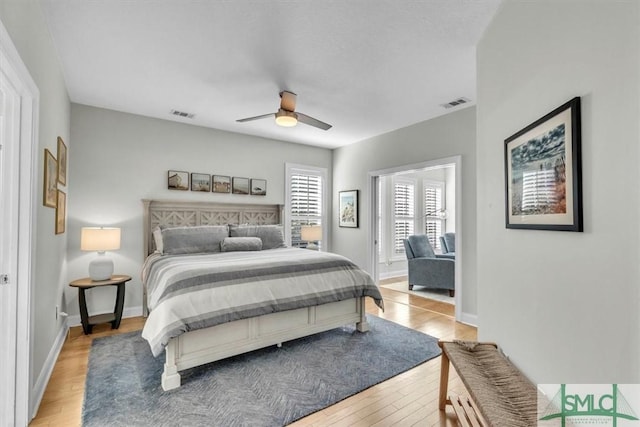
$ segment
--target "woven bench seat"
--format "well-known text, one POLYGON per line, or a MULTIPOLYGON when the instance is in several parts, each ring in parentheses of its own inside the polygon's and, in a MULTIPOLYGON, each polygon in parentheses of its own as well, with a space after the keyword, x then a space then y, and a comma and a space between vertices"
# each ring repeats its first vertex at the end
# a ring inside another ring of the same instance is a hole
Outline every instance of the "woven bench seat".
POLYGON ((452 405, 460 423, 464 426, 531 427, 537 425, 538 394, 536 386, 532 383, 500 352, 495 344, 457 341, 453 342, 440 341, 439 345, 442 349, 442 358, 439 403, 440 410, 445 410, 446 404, 452 405), (470 396, 447 396, 449 362, 453 365, 466 388, 470 396))

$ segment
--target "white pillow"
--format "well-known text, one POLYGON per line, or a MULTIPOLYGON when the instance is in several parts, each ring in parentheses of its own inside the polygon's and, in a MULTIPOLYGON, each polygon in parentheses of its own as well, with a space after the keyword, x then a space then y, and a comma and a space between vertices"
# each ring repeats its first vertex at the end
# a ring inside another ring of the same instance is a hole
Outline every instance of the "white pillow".
POLYGON ((158 226, 153 232, 153 240, 154 238, 156 252, 160 253, 161 255, 163 252, 163 247, 162 230, 158 226))

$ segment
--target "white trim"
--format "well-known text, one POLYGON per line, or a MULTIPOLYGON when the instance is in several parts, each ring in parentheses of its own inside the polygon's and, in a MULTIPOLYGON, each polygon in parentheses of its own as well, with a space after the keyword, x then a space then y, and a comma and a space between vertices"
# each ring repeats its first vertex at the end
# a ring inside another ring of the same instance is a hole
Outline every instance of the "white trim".
POLYGON ((379 176, 391 175, 399 173, 409 173, 454 163, 456 176, 455 182, 456 214, 455 219, 456 243, 455 283, 459 285, 455 293, 455 319, 461 322, 463 317, 472 319, 473 315, 463 314, 462 309, 462 297, 464 290, 462 271, 463 249, 460 244, 463 233, 461 213, 463 209, 462 200, 462 156, 458 155, 414 164, 379 170, 368 171, 367 188, 370 196, 367 212, 369 223, 369 229, 367 235, 367 269, 378 284, 378 266, 376 260, 377 249, 375 245, 377 233, 377 222, 376 218, 377 206, 377 181, 379 176))
MULTIPOLYGON (((134 307, 127 307, 123 309, 122 318, 127 318, 138 317, 143 316, 143 306, 136 306, 134 307)), ((79 314, 73 315, 68 316, 66 324, 67 328, 78 326, 81 326, 81 319, 79 314)))
POLYGON ((16 332, 19 338, 16 345, 15 425, 27 425, 34 408, 31 387, 32 355, 31 346, 32 327, 30 307, 32 280, 34 274, 35 245, 33 241, 36 235, 36 217, 34 213, 37 206, 37 160, 39 109, 39 90, 21 58, 4 25, 0 21, 0 60, 3 64, 3 68, 11 68, 17 78, 16 85, 21 97, 21 117, 19 189, 20 193, 19 211, 20 217, 18 228, 19 242, 18 246, 17 307, 16 332))
POLYGON ((462 323, 476 327, 477 327, 478 323, 478 316, 473 314, 466 313, 462 313, 460 318, 458 321, 462 323))
POLYGON ((60 329, 56 338, 44 363, 43 368, 34 385, 32 393, 33 405, 34 411, 31 416, 35 417, 48 383, 65 341, 69 328, 63 325, 64 326, 60 329))

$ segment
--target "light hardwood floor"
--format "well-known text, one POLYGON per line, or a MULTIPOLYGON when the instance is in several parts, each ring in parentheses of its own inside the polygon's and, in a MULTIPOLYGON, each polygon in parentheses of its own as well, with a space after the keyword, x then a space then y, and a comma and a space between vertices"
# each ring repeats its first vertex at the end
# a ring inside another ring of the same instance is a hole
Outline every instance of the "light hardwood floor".
MULTIPOLYGON (((444 414, 437 408, 440 361, 439 356, 419 366, 296 422, 291 426, 363 426, 458 426, 450 408, 444 414)), ((94 338, 124 333, 141 329, 144 324, 144 317, 123 319, 119 330, 110 330, 108 324, 95 326, 93 334, 84 336, 81 327, 71 328, 47 387, 37 415, 29 426, 80 426, 85 381, 89 351, 94 338)), ((475 340, 477 336, 476 328, 456 322, 453 317, 453 306, 387 289, 381 288, 385 303, 385 312, 380 311, 371 300, 367 301, 367 312, 442 339, 454 339, 475 340)), ((455 371, 451 368, 449 386, 451 391, 462 393, 464 388, 455 371)))

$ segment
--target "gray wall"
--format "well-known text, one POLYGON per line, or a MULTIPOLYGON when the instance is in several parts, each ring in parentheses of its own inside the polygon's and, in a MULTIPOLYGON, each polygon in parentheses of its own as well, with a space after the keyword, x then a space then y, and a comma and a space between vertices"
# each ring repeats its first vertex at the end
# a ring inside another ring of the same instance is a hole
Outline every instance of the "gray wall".
MULTIPOLYGON (((62 137, 70 152, 74 148, 70 136, 70 105, 63 77, 55 49, 38 2, 34 0, 11 0, 0 2, 0 19, 5 27, 40 92, 39 129, 39 146, 34 150, 37 154, 39 167, 34 190, 37 195, 36 224, 35 249, 36 255, 32 262, 35 267, 31 293, 32 303, 32 387, 41 375, 45 361, 63 324, 63 318, 56 319, 55 307, 62 304, 62 289, 67 285, 65 264, 67 240, 68 234, 55 235, 55 209, 42 206, 42 192, 44 153, 45 148, 49 149, 53 155, 57 155, 57 136, 62 137)), ((65 187, 60 186, 61 190, 66 191, 65 187)))
POLYGON ((465 109, 335 150, 333 180, 334 190, 333 215, 337 219, 337 195, 340 190, 360 189, 360 228, 339 228, 335 220, 332 229, 332 250, 350 258, 362 267, 367 267, 367 234, 370 226, 367 209, 370 203, 367 178, 369 172, 461 155, 462 159, 462 205, 456 207, 462 213, 462 231, 462 247, 464 258, 462 265, 463 298, 462 303, 462 314, 476 317, 476 190, 475 107, 465 109))
POLYGON ((558 0, 533 2, 508 1, 503 4, 477 49, 478 97, 478 285, 479 339, 498 342, 515 363, 534 381, 540 383, 638 383, 640 379, 639 270, 639 200, 638 183, 640 95, 639 3, 635 1, 595 1, 581 2, 558 0), (516 230, 506 230, 504 223, 503 140, 575 96, 582 97, 582 132, 585 229, 583 233, 516 230))
MULTIPOLYGON (((97 254, 80 251, 80 227, 102 225, 122 227, 122 249, 108 253, 114 261, 116 272, 131 275, 133 279, 127 286, 124 309, 142 306, 140 275, 143 258, 143 218, 142 198, 153 199, 284 204, 285 162, 310 165, 327 168, 331 174, 332 150, 243 135, 81 105, 72 103, 71 116, 71 137, 76 142, 70 157, 70 182, 68 233, 68 275, 70 279, 87 276, 88 263, 97 254), (172 170, 267 179, 267 196, 252 196, 167 190, 167 170, 172 170)), ((113 310, 114 289, 94 289, 87 293, 89 309, 97 312, 113 310)), ((69 314, 77 315, 77 292, 70 288, 66 292, 69 314)))

